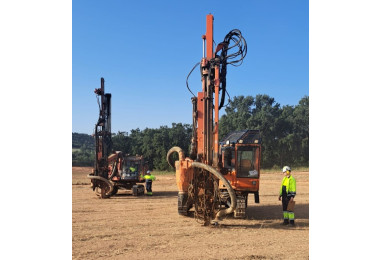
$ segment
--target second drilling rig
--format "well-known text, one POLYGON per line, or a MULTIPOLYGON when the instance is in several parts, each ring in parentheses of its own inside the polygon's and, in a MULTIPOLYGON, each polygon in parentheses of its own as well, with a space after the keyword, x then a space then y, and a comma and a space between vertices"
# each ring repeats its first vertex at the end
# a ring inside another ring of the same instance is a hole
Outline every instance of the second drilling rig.
POLYGON ((121 189, 132 191, 133 196, 139 196, 144 194, 144 185, 139 184, 145 182, 143 176, 148 168, 143 156, 139 155, 132 156, 121 151, 114 151, 113 148, 111 128, 111 93, 105 93, 104 78, 101 78, 101 87, 96 89, 94 91, 98 98, 99 110, 99 118, 95 126, 95 131, 94 135, 95 139, 95 165, 92 173, 87 176, 91 181, 91 187, 100 198, 109 198, 117 193, 121 189))

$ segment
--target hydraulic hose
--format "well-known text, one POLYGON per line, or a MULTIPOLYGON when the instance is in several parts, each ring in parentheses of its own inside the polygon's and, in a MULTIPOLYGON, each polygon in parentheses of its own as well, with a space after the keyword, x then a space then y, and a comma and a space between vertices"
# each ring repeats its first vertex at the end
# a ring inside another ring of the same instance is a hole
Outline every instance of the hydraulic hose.
POLYGON ((99 180, 104 182, 110 187, 110 191, 104 195, 109 196, 111 194, 114 188, 114 185, 108 180, 102 177, 98 176, 90 175, 91 174, 87 175, 88 178, 93 179, 99 180))
POLYGON ((192 162, 191 167, 194 167, 203 169, 207 171, 208 171, 221 180, 226 187, 228 192, 231 199, 231 206, 227 209, 220 210, 217 214, 215 220, 213 221, 219 221, 223 217, 231 213, 236 209, 237 203, 235 192, 229 182, 225 179, 221 173, 212 167, 208 165, 198 162, 192 162))
POLYGON ((171 167, 175 168, 175 164, 173 160, 172 160, 170 156, 175 152, 177 152, 179 156, 179 159, 180 161, 185 159, 185 156, 183 151, 180 147, 176 146, 173 147, 168 151, 167 156, 167 161, 171 167))
POLYGON ((116 160, 113 164, 112 171, 112 173, 110 177, 108 178, 111 179, 115 176, 117 169, 117 162, 116 160))
POLYGON ((111 179, 116 175, 117 171, 117 164, 119 163, 123 156, 121 152, 119 153, 117 153, 117 157, 113 164, 112 168, 111 177, 110 175, 108 179, 111 179))

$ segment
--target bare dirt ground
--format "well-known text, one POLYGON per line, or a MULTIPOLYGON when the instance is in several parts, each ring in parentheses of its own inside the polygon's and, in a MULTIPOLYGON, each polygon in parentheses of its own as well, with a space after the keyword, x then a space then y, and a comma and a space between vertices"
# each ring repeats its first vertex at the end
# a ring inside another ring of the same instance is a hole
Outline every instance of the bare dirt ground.
POLYGON ((91 189, 86 175, 90 172, 92 168, 73 167, 72 174, 73 178, 72 193, 72 253, 73 259, 309 259, 309 172, 292 172, 297 182, 297 190, 295 214, 296 227, 282 226, 282 210, 281 203, 277 198, 283 175, 279 173, 262 173, 260 185, 260 203, 255 205, 253 194, 249 195, 246 219, 235 219, 231 216, 222 221, 218 227, 211 226, 206 227, 199 223, 192 217, 179 216, 177 212, 177 191, 174 173, 169 175, 158 175, 156 180, 153 184, 153 197, 144 196, 134 197, 126 191, 121 191, 115 196, 109 199, 99 199, 91 189))

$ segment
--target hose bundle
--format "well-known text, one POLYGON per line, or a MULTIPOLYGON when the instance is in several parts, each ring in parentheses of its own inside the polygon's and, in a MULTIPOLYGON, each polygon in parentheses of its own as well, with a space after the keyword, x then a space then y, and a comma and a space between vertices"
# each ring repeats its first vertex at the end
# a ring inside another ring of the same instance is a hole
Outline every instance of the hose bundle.
POLYGON ((225 37, 223 42, 218 45, 222 45, 221 53, 219 57, 220 61, 220 89, 222 92, 221 99, 219 107, 219 111, 223 107, 224 103, 227 86, 226 81, 227 69, 227 65, 230 64, 237 67, 241 65, 247 53, 247 45, 245 40, 241 33, 239 29, 234 29, 229 32, 225 37), (228 54, 229 51, 238 48, 234 53, 228 54), (235 43, 230 46, 231 42, 235 43))
MULTIPOLYGON (((227 65, 230 64, 236 67, 241 65, 247 53, 247 45, 245 40, 241 33, 241 31, 237 29, 233 29, 226 35, 223 42, 219 43, 217 48, 217 52, 221 51, 220 56, 216 55, 215 59, 211 60, 210 63, 215 63, 218 58, 220 65, 220 89, 222 92, 219 110, 224 106, 225 95, 227 90, 226 78, 227 72, 227 65), (236 50, 235 52, 228 54, 232 49, 236 50)), ((186 79, 186 85, 191 94, 195 97, 194 93, 190 90, 188 82, 189 77, 193 71, 200 63, 198 61, 191 70, 186 79)))

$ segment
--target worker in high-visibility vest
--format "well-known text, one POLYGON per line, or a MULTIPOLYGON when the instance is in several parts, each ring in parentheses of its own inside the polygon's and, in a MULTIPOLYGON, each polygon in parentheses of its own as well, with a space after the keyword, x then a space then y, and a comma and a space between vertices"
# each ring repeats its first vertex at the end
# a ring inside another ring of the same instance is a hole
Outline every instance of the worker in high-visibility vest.
POLYGON ((296 194, 296 182, 295 178, 291 175, 291 168, 288 166, 284 166, 282 172, 283 170, 284 177, 282 181, 281 187, 278 200, 282 200, 284 225, 288 225, 289 223, 294 226, 295 225, 294 220, 294 214, 293 210, 289 210, 288 207, 289 202, 293 202, 294 198, 296 194))
POLYGON ((156 178, 155 176, 151 174, 151 172, 149 170, 145 173, 147 174, 143 176, 145 180, 147 195, 151 196, 153 195, 152 192, 152 183, 156 178))

